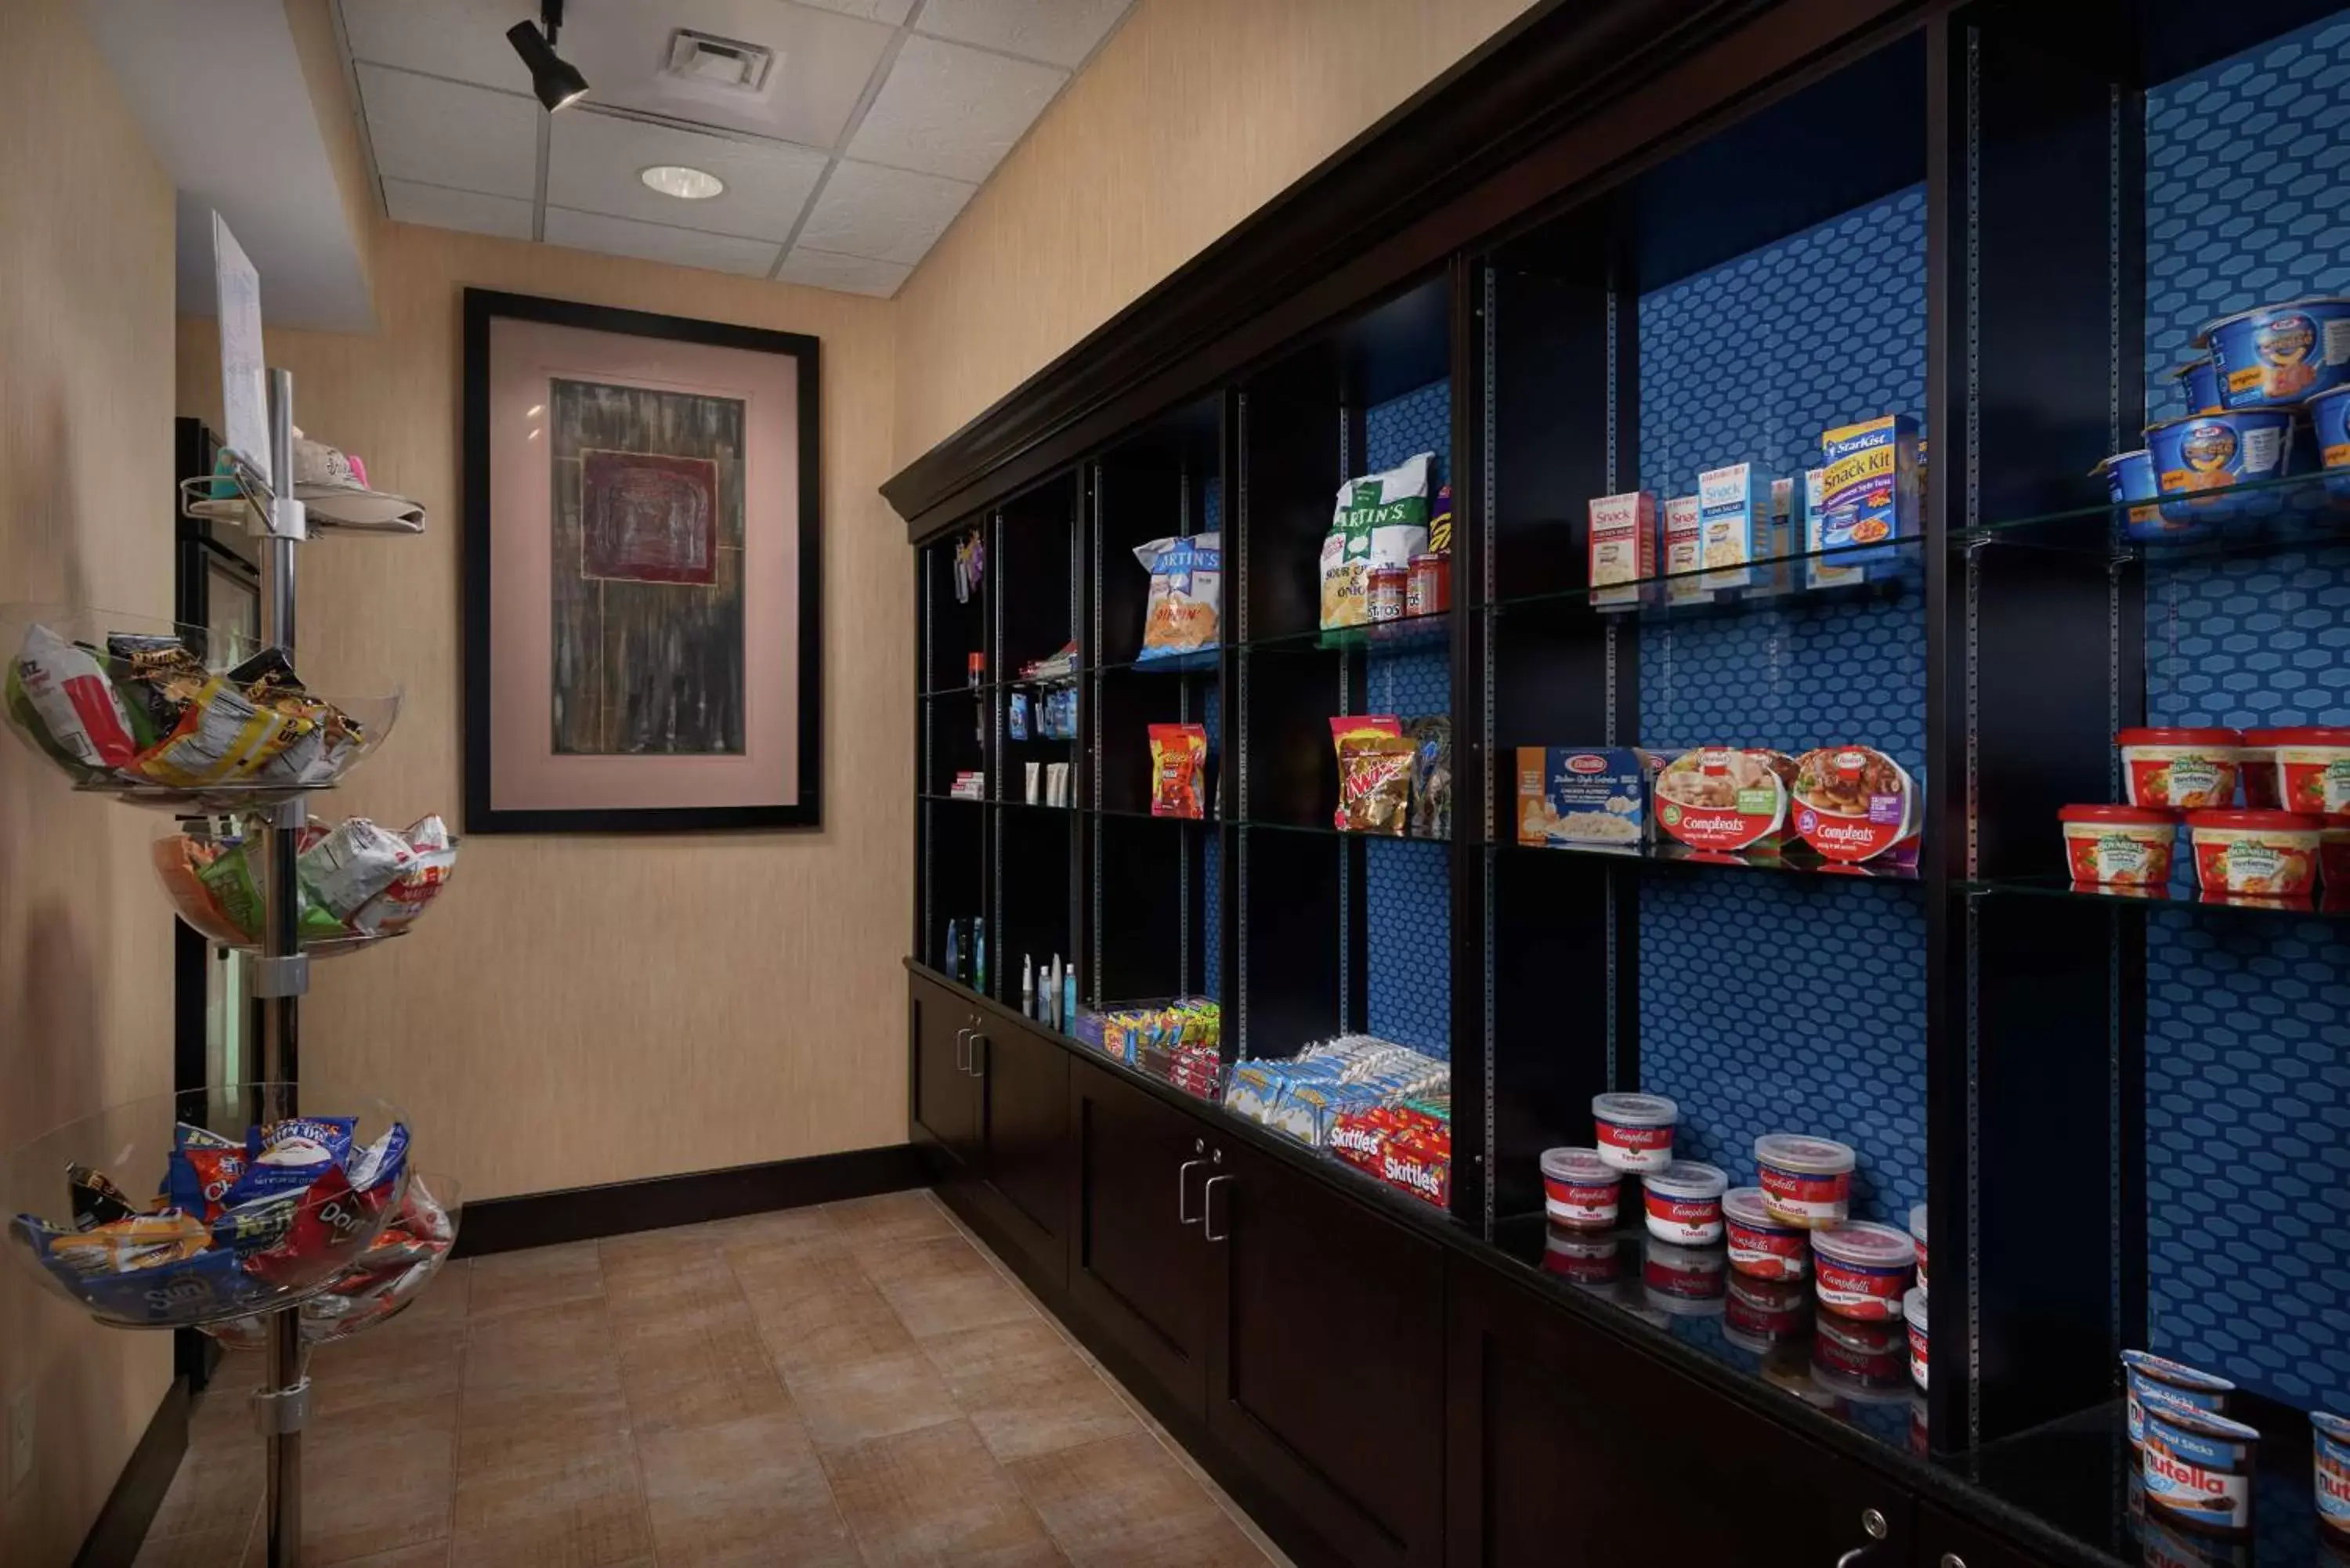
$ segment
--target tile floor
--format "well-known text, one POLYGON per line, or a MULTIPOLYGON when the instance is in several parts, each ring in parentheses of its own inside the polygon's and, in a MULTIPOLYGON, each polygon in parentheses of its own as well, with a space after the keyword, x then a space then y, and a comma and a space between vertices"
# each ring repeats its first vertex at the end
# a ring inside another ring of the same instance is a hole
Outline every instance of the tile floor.
MULTIPOLYGON (((723 1565, 1114 1564, 1120 1568, 1218 1568, 1286 1561, 931 1194, 916 1191, 454 1263, 402 1319, 314 1358, 315 1415, 306 1443, 306 1564, 394 1568, 720 1568, 723 1565)), ((190 1449, 138 1561, 139 1568, 233 1568, 259 1563, 260 1449, 239 1395, 258 1363, 232 1355, 196 1415, 190 1449)))

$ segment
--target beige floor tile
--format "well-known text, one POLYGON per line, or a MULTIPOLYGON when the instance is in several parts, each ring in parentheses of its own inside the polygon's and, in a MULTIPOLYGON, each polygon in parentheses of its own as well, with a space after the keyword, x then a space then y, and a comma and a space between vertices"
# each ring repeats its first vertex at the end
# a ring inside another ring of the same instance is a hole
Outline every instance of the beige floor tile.
POLYGON ((392 1550, 346 1563, 340 1568, 445 1568, 449 1555, 450 1542, 444 1539, 392 1550))
POLYGON ((617 1350, 608 1313, 600 1296, 568 1300, 539 1310, 512 1313, 486 1323, 473 1319, 469 1329, 463 1387, 468 1397, 509 1389, 561 1388, 578 1393, 618 1393, 619 1385, 617 1350))
POLYGON ((997 1465, 967 1423, 958 1420, 873 1441, 826 1458, 836 1497, 868 1564, 875 1568, 950 1563, 961 1568, 1017 1568, 1066 1562, 1008 1475, 997 1465))
MULTIPOLYGON (((134 1561, 134 1568, 223 1568, 242 1563, 246 1545, 255 1534, 260 1516, 262 1501, 258 1491, 253 1491, 235 1507, 206 1509, 203 1522, 190 1529, 167 1532, 152 1526, 134 1561)), ((164 1522, 159 1514, 157 1527, 164 1522)))
POLYGON ((799 1241, 775 1241, 742 1243, 727 1248, 724 1255, 744 1299, 755 1306, 789 1303, 801 1298, 869 1285, 860 1264, 837 1237, 820 1237, 799 1241))
POLYGON ((775 1366, 787 1376, 915 1351, 916 1344, 899 1317, 877 1290, 860 1278, 847 1286, 823 1293, 785 1300, 754 1296, 749 1308, 775 1366))
POLYGON ((1156 1568, 1209 1568, 1209 1564, 1263 1564, 1263 1557, 1153 1437, 1139 1430, 1127 1437, 1042 1455, 1006 1467, 1062 1549, 1078 1564, 1123 1565, 1150 1563, 1156 1568))
POLYGON ((1142 1430, 1118 1392, 1085 1364, 1047 1321, 1033 1314, 1018 1321, 962 1331, 925 1340, 921 1346, 940 1371, 957 1403, 997 1459, 1007 1462, 1076 1445, 1124 1437, 1142 1430))
POLYGON ((379 1330, 317 1349, 311 1360, 314 1417, 324 1420, 428 1396, 458 1394, 463 1379, 468 1332, 464 1318, 426 1320, 412 1327, 406 1314, 379 1330))
POLYGON ((620 1351, 621 1376, 631 1423, 640 1440, 650 1434, 790 1412, 791 1403, 750 1313, 737 1302, 730 1314, 711 1309, 691 1323, 665 1318, 658 1331, 644 1327, 625 1337, 620 1351))
POLYGON ((801 1568, 855 1568, 860 1559, 837 1509, 815 1449, 795 1417, 779 1413, 638 1438, 648 1510, 661 1568, 733 1568, 787 1563, 801 1568))
POLYGON ((461 1481, 468 1473, 555 1463, 573 1447, 628 1447, 633 1442, 629 1411, 619 1391, 597 1393, 522 1388, 465 1395, 460 1408, 458 1472, 461 1481))
POLYGON ((910 1350, 855 1362, 821 1365, 787 1376, 786 1382, 795 1406, 818 1449, 830 1452, 959 1418, 961 1414, 935 1368, 918 1349, 910 1350))
POLYGON ((983 1326, 1035 1319, 1035 1311, 1007 1282, 976 1261, 958 1238, 941 1241, 920 1243, 920 1248, 960 1251, 970 1262, 950 1266, 927 1266, 876 1281, 876 1286, 917 1340, 983 1326))
POLYGON ((601 1419, 567 1418, 546 1400, 534 1418, 477 1427, 468 1398, 467 1420, 462 1430, 450 1559, 452 1568, 515 1568, 524 1564, 565 1564, 571 1568, 611 1568, 652 1555, 635 1449, 619 1407, 604 1406, 601 1419))
POLYGON ((493 1254, 469 1260, 468 1318, 476 1324, 519 1313, 540 1314, 564 1302, 601 1297, 602 1279, 598 1242, 589 1241, 493 1254))
POLYGON ((834 1214, 827 1208, 818 1205, 759 1213, 709 1222, 709 1231, 723 1247, 776 1241, 808 1243, 843 1240, 834 1214))
POLYGON ((454 1389, 317 1419, 304 1438, 304 1562, 319 1568, 428 1542, 445 1542, 451 1528, 459 1397, 454 1389))
POLYGON ((825 1206, 852 1250, 861 1252, 954 1233, 945 1211, 926 1189, 915 1189, 857 1199, 825 1206))

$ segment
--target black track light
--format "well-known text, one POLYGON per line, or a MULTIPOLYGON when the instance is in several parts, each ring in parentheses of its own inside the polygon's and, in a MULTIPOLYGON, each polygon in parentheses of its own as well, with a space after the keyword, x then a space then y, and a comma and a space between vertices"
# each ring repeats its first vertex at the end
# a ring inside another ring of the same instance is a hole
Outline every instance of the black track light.
POLYGON ((527 20, 517 23, 505 34, 531 74, 535 94, 550 112, 562 109, 588 93, 588 84, 579 72, 557 55, 553 47, 562 22, 563 0, 542 0, 541 14, 544 31, 527 20))

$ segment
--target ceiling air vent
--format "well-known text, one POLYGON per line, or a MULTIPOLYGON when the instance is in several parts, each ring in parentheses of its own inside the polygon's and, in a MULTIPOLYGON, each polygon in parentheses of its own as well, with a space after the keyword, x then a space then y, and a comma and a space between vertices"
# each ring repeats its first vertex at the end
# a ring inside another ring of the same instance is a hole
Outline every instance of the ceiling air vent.
POLYGON ((671 36, 664 74, 700 85, 748 94, 761 91, 774 65, 774 51, 763 46, 680 28, 671 36))

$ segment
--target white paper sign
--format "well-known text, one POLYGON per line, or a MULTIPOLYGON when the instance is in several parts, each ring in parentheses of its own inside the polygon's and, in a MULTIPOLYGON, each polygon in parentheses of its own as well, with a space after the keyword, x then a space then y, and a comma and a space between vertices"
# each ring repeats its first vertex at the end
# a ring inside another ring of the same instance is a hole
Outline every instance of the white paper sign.
POLYGON ((219 214, 212 214, 215 279, 224 397, 225 447, 274 485, 258 274, 219 214))

